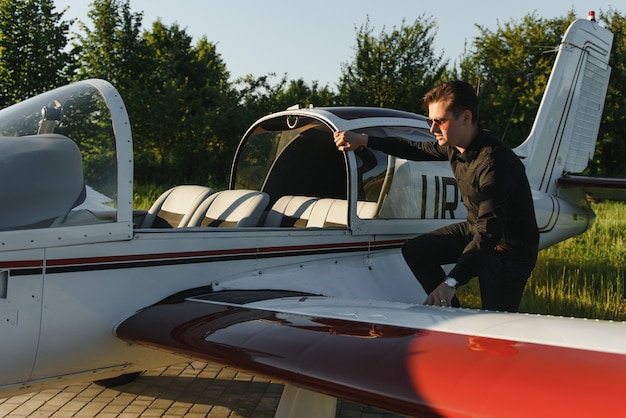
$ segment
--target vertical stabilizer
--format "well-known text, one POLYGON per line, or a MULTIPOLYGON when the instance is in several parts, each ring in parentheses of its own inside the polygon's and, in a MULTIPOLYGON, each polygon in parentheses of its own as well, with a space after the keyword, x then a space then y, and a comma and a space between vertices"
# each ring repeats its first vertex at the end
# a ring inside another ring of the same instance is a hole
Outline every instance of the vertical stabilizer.
POLYGON ((614 34, 594 21, 580 19, 573 22, 564 35, 534 123, 530 135, 515 151, 523 160, 532 189, 554 194, 557 186, 556 181, 564 173, 580 173, 585 169, 594 152, 611 70, 608 64, 614 34))

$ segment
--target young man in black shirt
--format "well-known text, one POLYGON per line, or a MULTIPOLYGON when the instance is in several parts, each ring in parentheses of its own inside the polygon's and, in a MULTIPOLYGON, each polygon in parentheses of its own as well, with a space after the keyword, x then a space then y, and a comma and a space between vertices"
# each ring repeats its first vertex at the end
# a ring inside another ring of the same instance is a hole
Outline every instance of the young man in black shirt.
POLYGON ((340 151, 352 150, 367 146, 401 158, 412 160, 445 160, 449 161, 468 213, 466 221, 450 225, 408 240, 402 250, 406 262, 427 293, 426 305, 460 306, 455 294, 458 287, 478 275, 483 309, 517 312, 526 282, 536 263, 539 238, 531 192, 523 164, 510 148, 493 134, 478 126, 478 99, 470 84, 460 81, 451 81, 433 88, 423 97, 423 107, 428 113, 428 124, 437 142, 413 142, 403 138, 378 138, 347 131, 337 131, 334 135, 336 145, 340 151), (456 263, 447 277, 440 265, 456 263))

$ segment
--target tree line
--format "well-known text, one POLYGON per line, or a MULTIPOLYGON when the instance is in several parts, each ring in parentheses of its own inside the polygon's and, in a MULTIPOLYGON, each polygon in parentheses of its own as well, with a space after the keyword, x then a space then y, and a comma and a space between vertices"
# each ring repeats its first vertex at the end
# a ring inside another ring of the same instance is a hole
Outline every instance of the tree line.
MULTIPOLYGON (((243 133, 257 118, 295 104, 322 106, 346 105, 381 106, 421 113, 421 97, 433 86, 449 79, 463 79, 476 86, 481 102, 480 123, 497 133, 512 147, 521 143, 530 131, 563 33, 576 17, 572 10, 564 16, 547 19, 532 13, 520 20, 507 22, 492 31, 477 24, 479 35, 453 64, 432 48, 437 31, 436 20, 421 14, 412 23, 404 20, 390 30, 376 33, 368 21, 357 29, 355 55, 341 65, 341 76, 335 87, 268 74, 256 77, 250 75, 233 80, 215 44, 204 36, 196 42, 177 23, 167 27, 159 19, 145 29, 142 13, 131 10, 130 0, 93 0, 87 15, 91 24, 64 18, 65 11, 57 11, 53 3, 34 0, 0 0, 0 107, 5 107, 42 92, 80 79, 103 78, 112 83, 124 98, 132 125, 135 151, 135 181, 145 184, 199 183, 221 188, 227 184, 232 157, 243 133), (70 31, 75 23, 79 32, 70 31)), ((626 16, 613 9, 598 13, 598 18, 615 36, 610 63, 613 68, 595 155, 586 174, 598 176, 626 177, 626 109, 624 95, 626 88, 626 16)))

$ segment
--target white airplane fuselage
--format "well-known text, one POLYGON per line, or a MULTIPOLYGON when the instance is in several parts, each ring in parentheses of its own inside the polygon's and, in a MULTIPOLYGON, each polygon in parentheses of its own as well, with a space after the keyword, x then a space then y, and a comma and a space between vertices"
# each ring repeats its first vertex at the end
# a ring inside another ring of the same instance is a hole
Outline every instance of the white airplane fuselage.
MULTIPOLYGON (((23 391, 79 381, 107 378, 138 370, 144 370, 172 363, 171 356, 160 356, 152 350, 128 345, 114 336, 112 327, 135 312, 177 292, 208 285, 215 291, 230 289, 283 289, 355 299, 370 299, 375 295, 378 300, 408 303, 422 303, 426 295, 404 262, 398 250, 408 234, 377 234, 355 235, 344 229, 291 229, 287 234, 282 228, 241 228, 135 231, 130 239, 77 245, 60 245, 54 242, 42 249, 0 252, 4 293, 0 301, 0 334, 5 342, 19 342, 19 349, 12 343, 0 345, 0 354, 3 359, 0 385, 5 386, 0 393, 9 395, 23 391)), ((554 222, 553 229, 572 230, 573 222, 568 225, 554 222)), ((575 219, 550 212, 545 217, 555 219, 575 219)), ((431 221, 430 228, 446 221, 431 221)))
MULTIPOLYGON (((102 379, 182 361, 181 359, 122 342, 113 333, 114 326, 135 312, 177 292, 207 286, 214 291, 234 289, 266 289, 289 290, 354 299, 387 301, 420 304, 427 296, 402 259, 398 249, 408 237, 464 218, 464 208, 456 207, 455 219, 450 219, 450 211, 445 219, 403 220, 359 220, 362 234, 343 228, 282 228, 278 227, 143 229, 130 230, 115 224, 61 227, 43 231, 35 230, 7 232, 17 238, 33 237, 33 244, 21 240, 24 246, 41 247, 0 252, 2 295, 0 299, 0 333, 3 341, 18 342, 19 349, 12 343, 1 345, 0 394, 8 395, 80 381, 102 379)), ((578 207, 552 196, 536 193, 535 203, 544 243, 556 242, 583 231, 588 227, 591 217, 584 207, 578 207)), ((442 203, 435 198, 435 183, 450 175, 447 163, 430 163, 427 171, 433 189, 426 205, 437 208, 442 203)))

